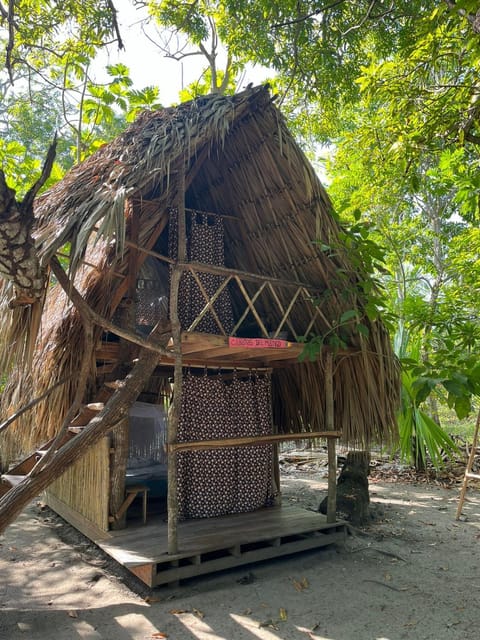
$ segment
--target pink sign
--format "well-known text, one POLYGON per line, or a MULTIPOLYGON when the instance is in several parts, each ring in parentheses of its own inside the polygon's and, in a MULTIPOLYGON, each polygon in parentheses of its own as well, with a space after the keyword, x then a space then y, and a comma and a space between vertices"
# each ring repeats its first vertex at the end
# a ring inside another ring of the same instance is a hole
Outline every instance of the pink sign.
POLYGON ((255 338, 249 338, 229 337, 229 347, 264 348, 268 348, 281 349, 289 347, 289 342, 285 340, 277 339, 255 338))

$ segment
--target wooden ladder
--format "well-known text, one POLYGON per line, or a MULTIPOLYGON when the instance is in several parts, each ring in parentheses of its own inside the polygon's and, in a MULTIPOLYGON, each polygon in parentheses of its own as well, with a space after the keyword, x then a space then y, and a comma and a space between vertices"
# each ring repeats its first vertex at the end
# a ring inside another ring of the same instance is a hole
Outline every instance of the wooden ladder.
MULTIPOLYGON (((55 436, 39 448, 27 456, 11 468, 8 473, 0 475, 0 499, 25 479, 33 469, 41 458, 46 454, 55 440, 55 436)), ((68 428, 68 430, 58 444, 58 450, 65 444, 83 430, 87 426, 91 419, 103 409, 105 403, 113 393, 113 389, 104 386, 100 391, 97 397, 97 402, 85 405, 81 409, 68 428)))
POLYGON ((480 413, 479 411, 477 418, 472 444, 465 471, 456 514, 456 520, 460 519, 467 489, 469 480, 474 479, 480 480, 480 474, 472 471, 474 460, 477 453, 477 448, 480 425, 480 413))

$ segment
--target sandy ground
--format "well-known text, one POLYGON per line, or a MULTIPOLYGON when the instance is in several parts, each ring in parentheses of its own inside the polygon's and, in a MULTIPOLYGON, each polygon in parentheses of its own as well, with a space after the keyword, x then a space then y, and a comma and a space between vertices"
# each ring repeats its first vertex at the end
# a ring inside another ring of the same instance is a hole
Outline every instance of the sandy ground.
MULTIPOLYGON (((480 636, 480 554, 480 489, 470 489, 464 509, 465 521, 454 521, 459 488, 445 489, 434 485, 393 483, 370 481, 371 499, 380 519, 348 538, 344 548, 327 548, 194 579, 175 589, 165 587, 150 591, 122 570, 51 512, 33 503, 0 539, 0 639, 5 640, 140 640, 166 637, 179 640, 405 640, 474 640, 480 636)), ((294 471, 283 476, 283 500, 315 509, 325 490, 324 472, 294 471)))

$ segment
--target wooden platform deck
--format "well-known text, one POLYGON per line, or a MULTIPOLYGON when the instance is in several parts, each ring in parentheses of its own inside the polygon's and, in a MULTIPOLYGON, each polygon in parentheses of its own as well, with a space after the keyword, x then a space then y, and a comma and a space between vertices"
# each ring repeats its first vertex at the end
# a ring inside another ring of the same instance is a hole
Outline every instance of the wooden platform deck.
MULTIPOLYGON (((232 339, 221 335, 183 331, 182 336, 182 361, 185 366, 204 366, 239 367, 246 368, 283 367, 298 364, 300 355, 305 347, 304 343, 299 343, 273 339, 244 339, 245 344, 236 345, 231 343, 232 339)), ((119 353, 119 342, 102 342, 97 345, 96 354, 97 360, 105 363, 118 361, 119 353)), ((163 356, 159 359, 162 365, 172 365, 174 362, 173 345, 168 346, 172 351, 171 357, 163 356)))
POLYGON ((317 513, 290 506, 279 506, 244 514, 238 514, 214 518, 183 521, 179 523, 178 536, 180 549, 176 555, 167 555, 167 524, 160 516, 149 519, 146 525, 130 525, 122 531, 112 531, 95 541, 105 552, 151 587, 175 582, 192 577, 328 545, 345 542, 346 522, 327 523, 325 517, 317 513))

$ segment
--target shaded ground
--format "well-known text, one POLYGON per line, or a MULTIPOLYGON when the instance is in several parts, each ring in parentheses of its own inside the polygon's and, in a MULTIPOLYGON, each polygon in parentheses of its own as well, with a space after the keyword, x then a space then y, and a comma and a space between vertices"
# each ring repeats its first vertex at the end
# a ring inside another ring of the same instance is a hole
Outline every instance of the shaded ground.
MULTIPOLYGON (((480 558, 478 552, 480 533, 480 489, 469 489, 464 522, 455 522, 459 486, 447 489, 437 484, 393 482, 372 478, 370 484, 372 505, 379 519, 349 538, 344 549, 326 548, 192 580, 180 587, 150 590, 125 573, 55 515, 33 503, 0 539, 0 638, 46 640, 140 640, 166 637, 179 640, 403 640, 473 640, 479 633, 480 558)), ((315 510, 326 488, 325 472, 320 463, 300 462, 283 464, 283 500, 315 510)))

